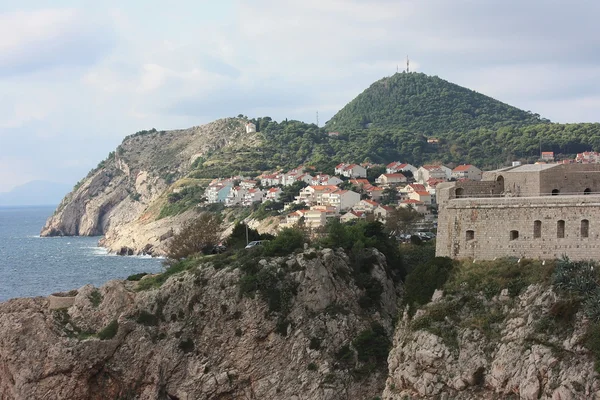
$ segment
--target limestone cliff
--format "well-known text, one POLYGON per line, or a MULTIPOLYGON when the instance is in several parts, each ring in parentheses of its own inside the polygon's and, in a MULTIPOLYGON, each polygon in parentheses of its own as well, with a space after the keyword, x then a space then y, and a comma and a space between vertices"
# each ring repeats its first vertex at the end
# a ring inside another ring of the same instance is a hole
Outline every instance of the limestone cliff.
POLYGON ((0 399, 11 399, 266 399, 305 400, 371 399, 381 394, 386 376, 385 369, 367 362, 370 348, 360 348, 360 343, 371 344, 374 323, 384 344, 391 339, 393 319, 397 312, 398 289, 386 272, 384 256, 374 250, 371 277, 380 283, 382 290, 375 308, 366 309, 358 305, 365 293, 353 280, 349 257, 341 251, 311 249, 286 257, 259 260, 252 268, 271 273, 263 276, 276 277, 265 296, 251 292, 241 295, 243 285, 253 281, 240 270, 208 261, 183 273, 173 275, 157 288, 140 291, 135 286, 153 287, 162 282, 156 277, 148 277, 136 282, 111 281, 99 289, 88 286, 79 289, 72 306, 51 311, 45 298, 19 299, 0 304, 0 399))
POLYGON ((569 315, 572 305, 569 299, 560 299, 554 291, 545 285, 530 285, 521 295, 513 297, 506 288, 490 299, 482 294, 469 300, 464 297, 454 295, 446 296, 440 291, 436 292, 431 303, 420 309, 412 319, 405 313, 395 332, 393 348, 388 357, 389 375, 382 398, 388 400, 432 398, 447 399, 549 399, 556 400, 600 398, 600 380, 594 368, 594 361, 584 343, 586 321, 581 312, 569 315))
POLYGON ((222 119, 206 125, 183 130, 167 131, 144 131, 126 138, 116 150, 84 179, 64 198, 53 216, 49 218, 41 232, 41 236, 70 236, 74 235, 91 236, 107 235, 104 243, 110 250, 117 251, 124 245, 138 254, 152 247, 160 253, 162 238, 168 237, 171 229, 180 225, 188 216, 169 217, 157 221, 157 217, 171 182, 186 175, 196 158, 234 143, 239 144, 252 139, 245 137, 244 122, 239 119, 222 119))

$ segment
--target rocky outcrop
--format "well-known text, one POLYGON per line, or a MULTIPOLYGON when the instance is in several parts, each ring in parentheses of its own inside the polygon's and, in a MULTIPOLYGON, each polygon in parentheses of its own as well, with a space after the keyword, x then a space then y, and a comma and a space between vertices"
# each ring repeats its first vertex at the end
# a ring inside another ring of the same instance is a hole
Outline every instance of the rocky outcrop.
POLYGON ((395 333, 394 345, 388 357, 389 375, 382 398, 388 400, 427 398, 454 399, 499 399, 504 398, 564 400, 600 398, 600 382, 594 368, 594 362, 588 350, 583 346, 586 322, 580 312, 568 324, 563 320, 568 314, 556 314, 561 301, 553 290, 539 285, 531 285, 519 297, 511 298, 506 289, 490 300, 480 296, 469 301, 455 297, 445 298, 440 291, 434 294, 434 300, 410 319, 406 312, 395 333))
POLYGON ((98 289, 88 285, 79 289, 71 307, 49 311, 46 298, 19 299, 0 304, 0 398, 5 399, 203 399, 332 399, 372 399, 381 393, 387 372, 362 368, 352 341, 377 321, 391 337, 393 319, 396 314, 397 288, 387 275, 383 256, 375 251, 371 275, 382 287, 379 304, 373 309, 362 309, 358 304, 365 291, 356 285, 348 257, 341 251, 311 249, 287 257, 259 260, 255 268, 273 270, 274 275, 291 283, 289 307, 278 309, 257 292, 255 296, 241 295, 239 282, 244 273, 238 269, 225 268, 207 263, 181 274, 172 276, 159 288, 136 292, 136 286, 145 282, 112 281, 98 289), (338 351, 346 345, 350 350, 341 362, 338 351))
POLYGON ((245 133, 243 122, 237 119, 224 119, 206 125, 188 129, 164 132, 151 131, 139 133, 126 138, 120 146, 69 193, 46 223, 41 232, 41 236, 94 236, 107 235, 107 243, 113 251, 124 246, 133 249, 138 255, 149 244, 160 252, 160 238, 173 228, 179 226, 183 218, 179 216, 165 219, 161 222, 156 221, 160 207, 171 181, 188 173, 194 159, 239 139, 245 133))

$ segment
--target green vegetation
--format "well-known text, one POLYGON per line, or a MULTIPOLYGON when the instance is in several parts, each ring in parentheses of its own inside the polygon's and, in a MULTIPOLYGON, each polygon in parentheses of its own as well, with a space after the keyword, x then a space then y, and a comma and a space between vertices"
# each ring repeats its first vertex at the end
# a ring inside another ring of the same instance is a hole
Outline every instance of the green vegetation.
POLYGON ((200 186, 188 186, 183 188, 178 192, 170 193, 167 197, 167 204, 164 205, 159 214, 158 219, 182 213, 198 205, 204 198, 204 188, 200 186))
POLYGON ((405 288, 404 302, 410 306, 410 310, 414 312, 416 306, 427 304, 430 301, 431 297, 436 289, 440 289, 446 282, 449 277, 453 267, 453 261, 446 257, 441 258, 437 257, 427 262, 419 265, 406 277, 405 288))
POLYGON ((185 258, 205 252, 210 252, 214 246, 219 243, 223 228, 219 215, 206 212, 201 214, 198 218, 186 224, 179 233, 174 236, 167 251, 168 258, 172 260, 181 260, 185 258))
POLYGON ((111 339, 115 337, 118 331, 119 325, 117 320, 112 320, 108 325, 99 332, 98 331, 97 337, 101 340, 107 340, 111 339))
POLYGON ((160 320, 160 318, 156 315, 148 312, 144 310, 142 310, 137 313, 136 319, 135 319, 137 323, 147 326, 157 326, 160 320))
POLYGON ((373 323, 370 329, 361 332, 352 342, 353 347, 357 350, 357 355, 358 361, 376 366, 387 365, 387 359, 391 343, 384 328, 379 323, 373 323))
POLYGON ((128 281, 139 281, 145 276, 149 274, 147 273, 143 272, 145 273, 139 273, 130 275, 125 279, 128 281))
POLYGON ((163 273, 151 276, 139 281, 136 287, 136 290, 139 291, 147 290, 160 287, 170 276, 181 273, 185 271, 190 270, 198 266, 200 262, 200 260, 196 258, 190 258, 180 261, 176 262, 168 267, 163 273))
POLYGON ((99 290, 95 288, 94 289, 90 294, 88 297, 93 306, 97 308, 101 303, 103 299, 103 298, 99 290))
POLYGON ((188 339, 183 340, 178 344, 178 348, 184 353, 188 353, 193 351, 195 347, 194 341, 192 339, 188 338, 188 339))
POLYGON ((384 78, 374 83, 335 115, 327 124, 328 129, 363 128, 368 124, 378 128, 392 128, 401 127, 413 133, 422 134, 435 134, 448 131, 467 131, 483 127, 492 128, 496 127, 529 125, 542 122, 538 116, 518 109, 466 88, 456 85, 434 76, 430 76, 420 73, 397 73, 390 77, 384 78))

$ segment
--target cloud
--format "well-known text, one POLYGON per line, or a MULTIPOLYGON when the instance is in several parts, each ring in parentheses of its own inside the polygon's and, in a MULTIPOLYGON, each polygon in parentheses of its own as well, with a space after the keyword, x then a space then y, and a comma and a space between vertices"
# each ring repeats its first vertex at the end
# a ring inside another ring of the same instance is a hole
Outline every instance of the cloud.
POLYGON ((96 62, 110 50, 114 44, 115 38, 109 24, 101 19, 91 17, 78 10, 72 9, 47 9, 43 10, 6 12, 0 14, 0 76, 29 73, 61 66, 88 66, 96 62))

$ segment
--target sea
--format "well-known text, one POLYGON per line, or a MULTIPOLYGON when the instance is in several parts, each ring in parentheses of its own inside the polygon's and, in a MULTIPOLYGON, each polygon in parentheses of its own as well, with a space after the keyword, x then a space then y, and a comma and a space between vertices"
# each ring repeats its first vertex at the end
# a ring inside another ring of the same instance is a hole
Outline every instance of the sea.
POLYGON ((50 238, 40 237, 39 233, 46 220, 54 212, 55 206, 9 207, 0 207, 0 302, 19 297, 46 296, 55 292, 66 291, 79 288, 86 284, 99 286, 112 279, 123 279, 130 275, 142 272, 154 273, 163 270, 162 259, 146 256, 119 256, 111 254, 97 245, 99 237, 54 237, 50 238))

